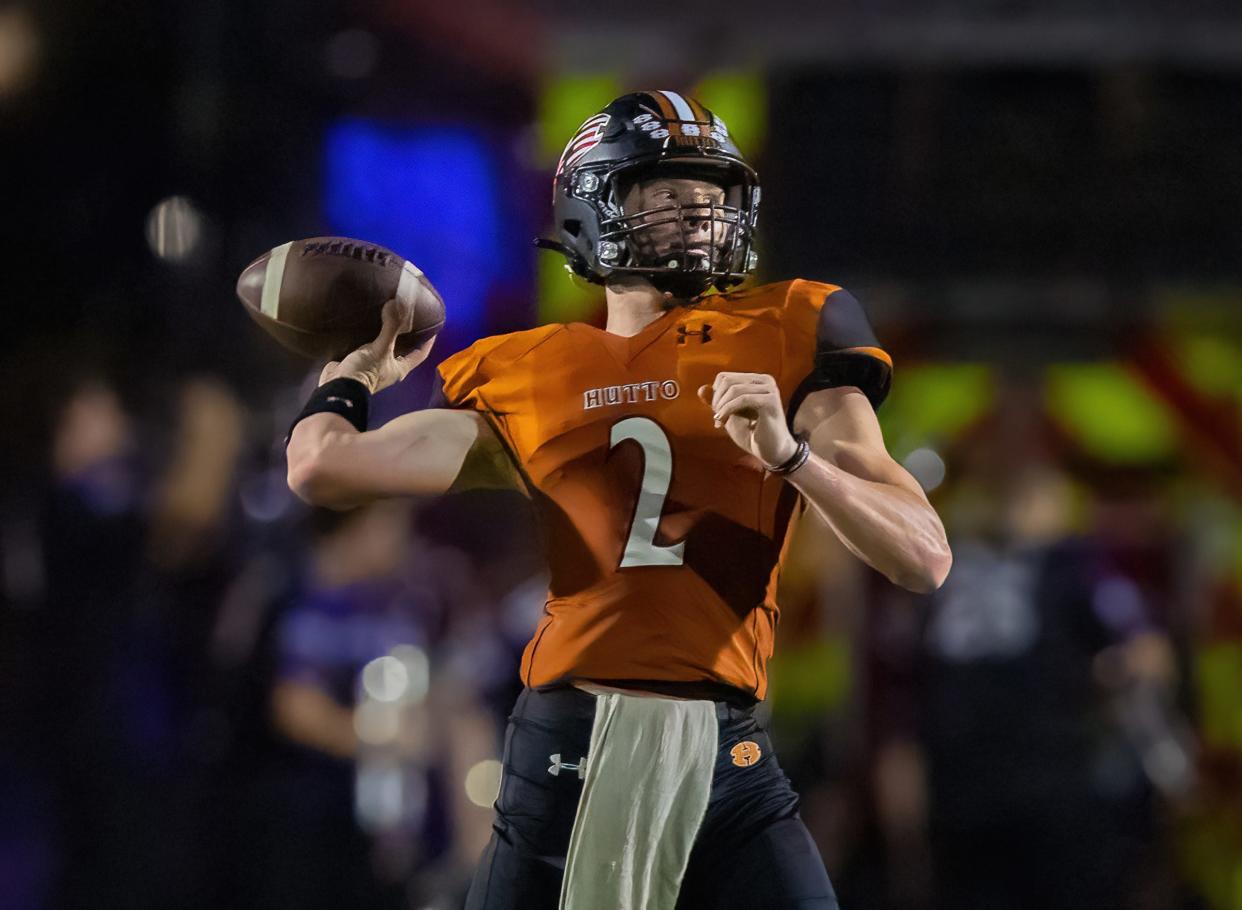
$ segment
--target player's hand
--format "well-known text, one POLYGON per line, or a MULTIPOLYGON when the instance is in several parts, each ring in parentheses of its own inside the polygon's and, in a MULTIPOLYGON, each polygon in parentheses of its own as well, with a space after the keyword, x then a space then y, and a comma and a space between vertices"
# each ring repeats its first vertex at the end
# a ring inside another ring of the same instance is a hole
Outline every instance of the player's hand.
POLYGON ((788 427, 776 379, 768 374, 733 372, 719 372, 711 386, 704 385, 698 389, 699 398, 711 406, 716 427, 723 427, 734 443, 770 467, 780 466, 793 456, 798 444, 788 427))
POLYGON ((435 336, 403 356, 395 356, 395 344, 398 336, 410 330, 414 313, 412 306, 393 299, 385 304, 382 311, 382 329, 374 341, 360 347, 339 361, 330 361, 320 374, 319 386, 335 378, 353 378, 363 383, 373 393, 403 380, 407 374, 427 358, 434 343, 435 336))

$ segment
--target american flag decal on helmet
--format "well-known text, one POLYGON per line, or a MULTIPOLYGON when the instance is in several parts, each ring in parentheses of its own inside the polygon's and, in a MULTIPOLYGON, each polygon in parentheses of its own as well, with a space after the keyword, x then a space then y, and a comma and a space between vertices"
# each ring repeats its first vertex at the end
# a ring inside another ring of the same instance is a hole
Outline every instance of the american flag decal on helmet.
POLYGON ((594 148, 601 142, 610 119, 610 115, 602 113, 593 116, 584 122, 575 135, 566 146, 557 167, 556 175, 560 176, 564 169, 571 166, 594 148))

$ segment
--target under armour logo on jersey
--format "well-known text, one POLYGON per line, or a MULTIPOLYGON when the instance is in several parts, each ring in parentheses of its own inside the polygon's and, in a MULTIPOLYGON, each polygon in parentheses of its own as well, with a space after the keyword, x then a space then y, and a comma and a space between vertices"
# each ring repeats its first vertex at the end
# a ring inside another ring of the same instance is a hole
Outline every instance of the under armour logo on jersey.
POLYGON ((692 330, 683 325, 678 325, 678 345, 687 344, 689 336, 696 336, 700 338, 701 343, 705 343, 711 340, 710 332, 712 328, 710 324, 703 324, 701 330, 692 330))
POLYGON ((740 767, 748 767, 757 763, 762 755, 762 751, 758 744, 752 741, 742 741, 731 747, 730 754, 734 765, 740 767))
POLYGON ((548 770, 550 775, 559 777, 562 770, 575 771, 579 779, 584 779, 586 774, 586 756, 582 757, 577 763, 562 762, 560 753, 549 755, 549 761, 552 763, 548 770))

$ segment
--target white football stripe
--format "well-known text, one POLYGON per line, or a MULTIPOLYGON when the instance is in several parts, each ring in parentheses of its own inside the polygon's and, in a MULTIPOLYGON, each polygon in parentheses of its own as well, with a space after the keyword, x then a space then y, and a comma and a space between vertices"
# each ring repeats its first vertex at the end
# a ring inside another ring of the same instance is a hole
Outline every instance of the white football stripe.
POLYGON ((420 279, 423 275, 420 269, 408 260, 403 264, 395 297, 403 302, 415 304, 415 295, 421 287, 420 279))
POLYGON ((670 101, 678 115, 684 121, 695 122, 697 119, 689 105, 681 95, 675 92, 665 91, 660 92, 670 101))
POLYGON ((273 319, 278 319, 279 298, 287 256, 294 242, 288 242, 272 250, 267 263, 261 300, 261 313, 273 319))

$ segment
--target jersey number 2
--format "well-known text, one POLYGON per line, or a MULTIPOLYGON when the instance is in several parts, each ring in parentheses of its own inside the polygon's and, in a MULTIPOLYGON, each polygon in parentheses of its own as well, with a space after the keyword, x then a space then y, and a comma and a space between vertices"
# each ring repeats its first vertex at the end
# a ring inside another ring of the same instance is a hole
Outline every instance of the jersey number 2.
POLYGON ((610 447, 614 448, 625 440, 634 440, 642 447, 644 458, 643 477, 630 532, 620 564, 621 568, 637 566, 676 566, 684 564, 684 541, 668 546, 657 546, 654 541, 672 476, 672 452, 668 438, 659 425, 649 418, 633 417, 619 421, 611 428, 610 447))

